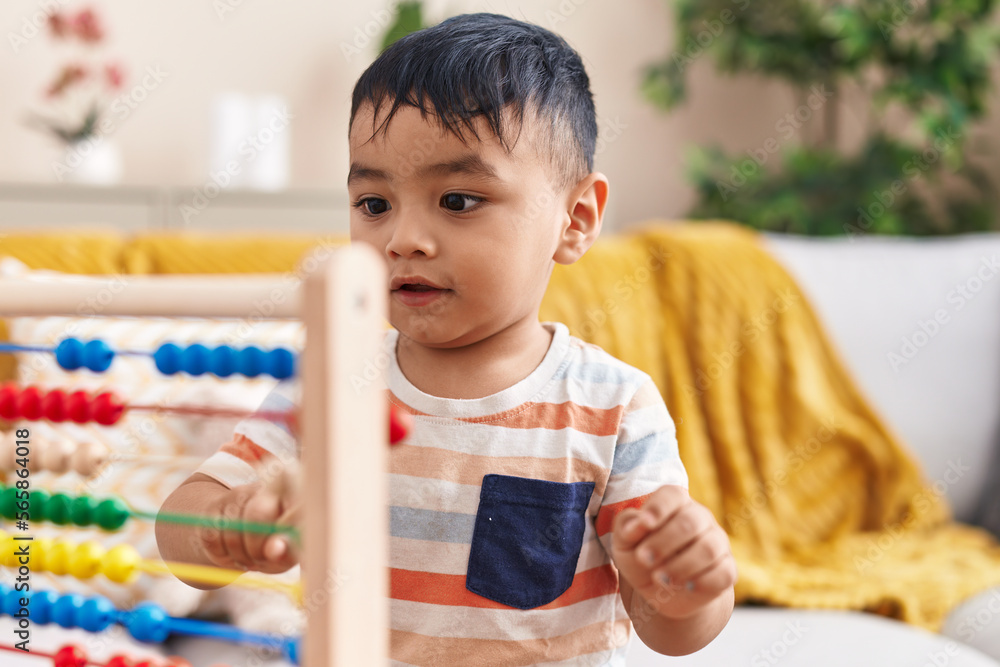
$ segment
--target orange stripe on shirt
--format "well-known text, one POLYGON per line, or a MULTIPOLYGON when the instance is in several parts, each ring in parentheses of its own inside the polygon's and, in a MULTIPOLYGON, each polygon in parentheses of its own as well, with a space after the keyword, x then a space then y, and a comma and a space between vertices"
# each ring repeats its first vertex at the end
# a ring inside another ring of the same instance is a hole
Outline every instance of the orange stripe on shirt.
POLYGON ((391 659, 422 667, 440 667, 444 665, 461 665, 465 667, 489 667, 500 665, 520 666, 537 664, 540 655, 548 662, 561 661, 603 651, 610 651, 627 641, 631 624, 629 618, 621 618, 613 623, 601 622, 588 625, 561 636, 524 640, 494 640, 470 638, 432 637, 411 632, 394 630, 390 632, 391 659))
POLYGON ((595 481, 594 493, 599 496, 603 494, 608 474, 608 469, 590 462, 576 458, 542 458, 526 456, 492 457, 471 454, 433 447, 421 447, 399 443, 390 450, 390 473, 429 479, 434 479, 468 485, 481 486, 484 475, 491 473, 563 482, 595 481))
MULTIPOLYGON (((605 409, 579 405, 571 401, 560 403, 525 403, 511 410, 480 417, 456 418, 457 421, 487 424, 519 429, 540 428, 555 430, 571 428, 583 433, 600 436, 617 435, 620 421, 627 406, 617 406, 605 409)), ((390 401, 410 414, 417 416, 430 416, 425 413, 406 405, 388 389, 387 396, 390 401)))
POLYGON ((571 428, 583 433, 599 436, 609 436, 618 434, 618 428, 625 406, 617 406, 605 409, 579 405, 571 401, 560 403, 526 403, 509 411, 475 418, 458 418, 458 420, 473 423, 488 423, 494 425, 520 429, 540 428, 556 430, 571 428))
POLYGON ((267 450, 259 446, 242 434, 235 434, 233 439, 227 442, 220 447, 219 451, 232 455, 255 467, 263 461, 274 458, 273 454, 267 450))
POLYGON ((598 536, 602 536, 612 530, 614 519, 622 510, 633 507, 639 509, 651 494, 645 495, 602 506, 598 512, 595 524, 596 532, 598 536))
MULTIPOLYGON (((488 599, 466 589, 466 576, 415 571, 392 568, 390 572, 390 598, 430 604, 497 609, 513 609, 513 607, 488 599)), ((618 589, 617 573, 610 563, 576 574, 569 589, 553 601, 537 609, 556 609, 601 596, 616 593, 618 589)))

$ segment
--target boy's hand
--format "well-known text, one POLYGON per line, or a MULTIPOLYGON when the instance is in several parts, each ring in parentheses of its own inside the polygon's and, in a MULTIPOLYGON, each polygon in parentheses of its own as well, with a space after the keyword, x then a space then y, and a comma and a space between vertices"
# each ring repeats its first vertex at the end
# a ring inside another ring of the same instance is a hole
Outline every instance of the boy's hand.
POLYGON ((612 535, 612 556, 621 576, 646 600, 658 602, 657 612, 665 617, 684 618, 698 611, 735 584, 737 574, 735 561, 731 552, 728 537, 707 508, 691 499, 684 487, 667 485, 660 488, 647 499, 641 509, 627 508, 615 518, 612 535), (669 583, 661 583, 661 577, 668 577, 669 583))
MULTIPOLYGON (((298 559, 287 534, 270 534, 219 529, 212 527, 199 527, 197 536, 209 560, 219 567, 238 570, 254 570, 271 574, 284 572, 297 563, 298 559)), ((297 508, 288 506, 288 501, 284 500, 261 482, 233 487, 223 497, 216 514, 231 521, 291 524, 297 513, 297 508)))

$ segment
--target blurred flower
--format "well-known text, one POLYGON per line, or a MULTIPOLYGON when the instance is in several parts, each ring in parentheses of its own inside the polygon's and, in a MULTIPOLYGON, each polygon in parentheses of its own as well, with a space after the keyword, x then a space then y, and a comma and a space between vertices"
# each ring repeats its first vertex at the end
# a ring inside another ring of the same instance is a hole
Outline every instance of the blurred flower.
POLYGON ((122 88, 124 76, 122 68, 116 64, 107 64, 105 67, 105 73, 107 82, 109 87, 114 90, 122 88))
POLYGON ((70 49, 72 54, 67 63, 61 66, 52 82, 44 91, 49 108, 43 113, 32 112, 27 120, 28 124, 52 134, 68 144, 88 138, 107 128, 102 122, 105 111, 113 101, 113 95, 124 86, 125 79, 124 70, 118 62, 101 57, 94 47, 105 40, 105 32, 100 18, 94 9, 85 8, 78 11, 55 12, 49 16, 48 25, 54 39, 65 44, 63 48, 70 49))
POLYGON ((69 32, 69 22, 63 14, 59 12, 55 12, 49 16, 49 26, 52 33, 56 38, 64 38, 69 32))
POLYGON ((94 10, 88 8, 80 11, 72 20, 72 26, 74 31, 79 38, 85 42, 92 43, 100 42, 103 38, 103 31, 94 10))
POLYGON ((83 66, 75 64, 65 66, 56 80, 49 88, 46 93, 49 98, 61 96, 64 91, 78 82, 87 78, 87 71, 83 66))

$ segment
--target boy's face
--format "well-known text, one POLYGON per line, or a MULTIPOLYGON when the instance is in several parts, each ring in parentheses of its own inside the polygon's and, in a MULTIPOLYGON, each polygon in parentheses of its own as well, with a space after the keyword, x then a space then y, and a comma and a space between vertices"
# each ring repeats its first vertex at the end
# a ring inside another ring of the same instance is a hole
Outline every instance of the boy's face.
MULTIPOLYGON (((434 117, 422 118, 419 109, 403 104, 385 130, 370 142, 373 109, 369 104, 358 112, 350 133, 351 172, 347 181, 351 203, 350 239, 371 244, 386 258, 390 281, 389 320, 396 329, 419 344, 441 349, 472 344, 514 325, 537 321, 538 309, 563 240, 564 230, 570 223, 564 193, 554 192, 544 165, 549 163, 536 155, 530 141, 532 122, 528 116, 514 151, 509 156, 479 116, 475 119, 481 142, 465 132, 469 145, 438 125, 434 117)), ((376 125, 382 125, 385 106, 376 125)))

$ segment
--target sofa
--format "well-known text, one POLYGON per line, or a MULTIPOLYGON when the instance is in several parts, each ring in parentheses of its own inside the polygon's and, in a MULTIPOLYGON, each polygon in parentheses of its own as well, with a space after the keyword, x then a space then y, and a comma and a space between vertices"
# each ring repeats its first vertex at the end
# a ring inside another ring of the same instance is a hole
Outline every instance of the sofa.
MULTIPOLYGON (((870 236, 826 239, 767 233, 764 243, 803 289, 860 389, 920 462, 928 478, 946 483, 945 494, 957 519, 972 523, 982 514, 982 508, 1000 496, 1000 316, 1000 233, 924 239, 870 236)), ((709 646, 690 656, 671 658, 656 654, 635 639, 629 654, 629 667, 736 665, 808 665, 812 667, 907 665, 919 666, 990 667, 1000 666, 1000 588, 973 597, 950 614, 939 635, 872 614, 840 611, 737 607, 729 624, 709 646)))
MULTIPOLYGON (((971 235, 952 239, 894 239, 871 236, 849 239, 819 239, 770 234, 763 239, 766 248, 788 270, 808 298, 862 394, 921 465, 928 480, 939 480, 957 519, 972 522, 998 491, 1000 481, 995 460, 1000 453, 1000 286, 1000 280, 992 280, 1000 250, 1000 234, 971 235)), ((855 665, 941 665, 1000 667, 1000 593, 985 591, 953 610, 939 634, 864 612, 739 606, 722 634, 701 652, 678 658, 657 655, 633 638, 629 666, 750 664, 855 665)), ((287 271, 292 260, 316 239, 265 240, 241 239, 226 241, 227 256, 257 256, 261 264, 225 261, 212 244, 176 245, 154 237, 126 239, 110 234, 47 239, 57 249, 44 255, 31 237, 9 237, 0 247, 34 266, 79 273, 143 273, 287 271)))

